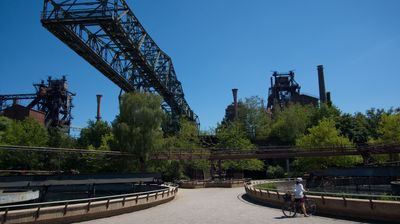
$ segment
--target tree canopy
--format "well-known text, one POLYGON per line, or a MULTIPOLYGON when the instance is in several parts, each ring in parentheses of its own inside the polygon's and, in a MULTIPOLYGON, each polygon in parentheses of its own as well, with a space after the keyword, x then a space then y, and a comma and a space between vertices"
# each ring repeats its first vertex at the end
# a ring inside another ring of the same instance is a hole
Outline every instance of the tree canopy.
POLYGON ((121 99, 120 109, 120 113, 116 118, 113 124, 112 132, 113 132, 115 143, 113 146, 114 149, 135 154, 138 161, 139 171, 145 171, 148 159, 149 153, 157 150, 162 146, 163 136, 161 125, 165 115, 160 106, 161 104, 161 99, 159 96, 149 93, 144 93, 134 92, 124 94, 121 99))

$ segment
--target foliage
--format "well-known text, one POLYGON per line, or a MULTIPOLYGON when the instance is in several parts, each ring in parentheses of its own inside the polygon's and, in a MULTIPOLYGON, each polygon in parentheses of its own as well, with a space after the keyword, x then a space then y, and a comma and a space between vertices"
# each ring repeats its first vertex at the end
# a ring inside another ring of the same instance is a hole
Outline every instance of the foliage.
POLYGON ((0 116, 0 143, 3 144, 4 144, 4 140, 3 140, 5 133, 7 130, 8 129, 13 125, 13 121, 10 119, 4 116, 0 116))
POLYGON ((280 111, 276 112, 274 120, 269 138, 270 142, 276 145, 294 145, 297 138, 303 135, 307 129, 311 124, 311 119, 313 114, 314 108, 310 106, 304 106, 296 104, 292 104, 280 111))
POLYGON ((271 130, 270 126, 272 121, 270 114, 266 113, 264 107, 263 102, 261 98, 257 96, 252 96, 251 98, 246 98, 244 104, 243 102, 243 107, 239 108, 239 116, 239 121, 243 126, 247 134, 250 139, 262 139, 266 138, 269 134, 271 130))
MULTIPOLYGON (((238 122, 231 122, 220 126, 216 134, 218 141, 217 148, 220 150, 237 150, 244 151, 254 149, 255 147, 249 140, 246 136, 246 132, 244 130, 243 126, 238 122)), ((227 160, 222 162, 222 168, 226 170, 228 169, 243 170, 262 170, 264 165, 262 161, 255 159, 246 159, 248 160, 231 161, 227 160)))
POLYGON ((75 139, 71 137, 66 133, 58 128, 50 128, 49 130, 48 128, 48 133, 49 137, 48 146, 52 147, 63 148, 75 148, 77 144, 76 139, 75 139))
POLYGON ((138 168, 141 171, 146 171, 146 167, 148 159, 149 153, 156 151, 161 148, 163 140, 161 125, 165 115, 160 106, 161 102, 161 98, 159 96, 149 93, 144 93, 134 92, 125 94, 122 97, 120 107, 120 112, 113 124, 113 128, 112 129, 115 141, 112 147, 116 149, 134 154, 138 160, 136 165, 131 161, 124 160, 123 168, 130 170, 134 170, 138 168))
MULTIPOLYGON (((399 144, 400 142, 400 113, 396 113, 398 114, 383 114, 381 117, 377 130, 377 135, 380 136, 376 139, 370 139, 369 143, 390 144, 399 144)), ((378 156, 374 156, 374 159, 378 162, 385 162, 389 160, 394 161, 399 161, 399 154, 394 153, 396 154, 390 154, 389 156, 385 155, 378 156)))
POLYGON ((308 129, 308 134, 296 140, 296 145, 302 147, 330 147, 351 146, 352 144, 349 139, 340 135, 340 131, 335 127, 335 123, 333 120, 324 118, 320 121, 318 125, 308 129))
POLYGON ((31 118, 28 118, 23 121, 12 121, 10 125, 5 130, 3 134, 2 143, 11 145, 32 146, 46 146, 48 141, 48 137, 47 130, 42 126, 38 122, 31 118))
MULTIPOLYGON (((46 146, 48 141, 48 137, 47 130, 38 123, 38 122, 31 118, 28 118, 22 121, 11 121, 7 119, 2 118, 2 123, 1 127, 2 131, 1 144, 11 145, 30 146, 46 146)), ((3 169, 40 169, 47 168, 46 163, 50 162, 44 158, 47 156, 40 154, 40 155, 30 152, 12 152, 2 151, 0 155, 0 167, 3 169)))
POLYGON ((369 137, 370 132, 368 129, 368 122, 366 116, 360 113, 357 113, 353 116, 347 113, 340 116, 337 123, 337 127, 341 130, 342 134, 346 136, 353 142, 357 144, 363 144, 367 142, 369 137))
POLYGON ((313 110, 313 113, 311 119, 311 126, 313 126, 317 125, 319 121, 325 118, 325 119, 338 120, 341 114, 341 112, 337 107, 333 105, 329 106, 327 104, 323 104, 313 110))
POLYGON ((277 190, 277 186, 276 183, 263 183, 261 184, 255 185, 255 188, 263 190, 277 190))
MULTIPOLYGON (((192 150, 201 150, 199 135, 198 136, 199 131, 196 124, 184 118, 181 118, 180 123, 180 130, 176 133, 165 138, 163 148, 171 150, 177 150, 189 152, 192 150)), ((154 162, 152 165, 157 172, 161 172, 164 179, 169 180, 182 179, 192 175, 188 172, 194 170, 198 171, 199 170, 203 172, 209 169, 210 165, 209 161, 199 160, 195 160, 193 161, 174 161, 154 162)))
POLYGON ((399 144, 400 142, 400 113, 398 114, 391 114, 393 115, 385 114, 383 115, 379 124, 378 130, 377 131, 380 137, 378 138, 378 142, 386 144, 399 144))
POLYGON ((267 178, 271 178, 273 179, 277 178, 281 178, 285 176, 285 172, 283 168, 280 166, 279 165, 273 166, 271 166, 271 165, 267 167, 267 172, 266 170, 267 176, 267 178))
POLYGON ((99 148, 101 146, 103 137, 111 134, 111 128, 109 124, 105 121, 96 121, 90 120, 88 121, 88 125, 87 127, 82 129, 78 141, 80 147, 87 148, 91 146, 95 148, 99 148))
MULTIPOLYGON (((320 121, 318 125, 313 127, 308 130, 309 134, 306 135, 300 138, 295 142, 298 147, 324 147, 351 146, 352 144, 348 138, 341 135, 339 131, 335 126, 335 122, 331 119, 324 118, 320 121)), ((305 158, 300 158, 294 161, 295 166, 298 171, 309 171, 331 167, 346 167, 353 166, 361 162, 362 160, 360 156, 343 156, 339 157, 327 157, 305 158)), ((312 148, 308 149, 312 151, 312 148)))

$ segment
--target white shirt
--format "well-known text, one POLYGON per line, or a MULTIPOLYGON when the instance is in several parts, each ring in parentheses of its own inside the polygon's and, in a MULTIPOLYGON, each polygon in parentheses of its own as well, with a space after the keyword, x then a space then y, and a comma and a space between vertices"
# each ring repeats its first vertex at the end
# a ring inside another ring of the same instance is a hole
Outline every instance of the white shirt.
POLYGON ((300 182, 299 184, 295 184, 294 191, 295 197, 296 199, 303 198, 304 196, 304 194, 302 194, 306 191, 305 190, 302 184, 300 182))

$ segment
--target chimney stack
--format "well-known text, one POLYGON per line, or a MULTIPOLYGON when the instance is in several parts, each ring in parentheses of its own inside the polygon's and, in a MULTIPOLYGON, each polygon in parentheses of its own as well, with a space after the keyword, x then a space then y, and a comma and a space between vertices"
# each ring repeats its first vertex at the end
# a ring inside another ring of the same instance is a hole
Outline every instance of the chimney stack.
POLYGON ((322 64, 317 66, 318 74, 319 87, 320 103, 322 103, 320 104, 328 102, 326 100, 326 94, 324 78, 324 73, 322 64))
POLYGON ((238 108, 237 95, 238 89, 234 88, 235 89, 232 89, 234 104, 234 119, 236 119, 238 115, 238 108))
POLYGON ((97 113, 96 120, 99 121, 101 120, 100 111, 101 101, 102 95, 96 95, 97 99, 97 113))

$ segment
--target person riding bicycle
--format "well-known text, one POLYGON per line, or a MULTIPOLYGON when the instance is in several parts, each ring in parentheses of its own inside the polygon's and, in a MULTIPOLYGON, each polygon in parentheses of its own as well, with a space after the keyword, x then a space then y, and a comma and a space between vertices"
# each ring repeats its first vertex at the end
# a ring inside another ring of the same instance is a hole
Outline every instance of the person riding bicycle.
POLYGON ((306 217, 310 216, 306 213, 305 203, 304 205, 305 200, 304 198, 304 194, 306 191, 303 186, 302 182, 302 178, 298 177, 300 178, 296 178, 296 183, 294 187, 295 202, 299 204, 302 210, 305 217, 306 217))

